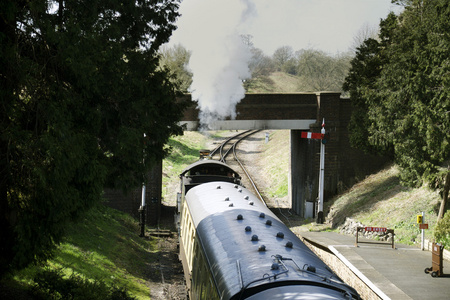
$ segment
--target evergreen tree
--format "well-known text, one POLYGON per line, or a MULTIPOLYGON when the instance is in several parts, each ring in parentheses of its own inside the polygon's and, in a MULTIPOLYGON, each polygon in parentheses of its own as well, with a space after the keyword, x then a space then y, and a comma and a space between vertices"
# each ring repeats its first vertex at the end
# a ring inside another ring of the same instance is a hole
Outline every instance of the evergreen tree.
MULTIPOLYGON (((359 109, 355 110, 356 114, 363 114, 352 118, 362 118, 365 128, 361 130, 367 135, 351 137, 367 147, 391 147, 395 156, 395 160, 402 168, 402 182, 412 185, 420 185, 424 179, 439 186, 445 190, 439 218, 443 215, 449 184, 444 184, 445 180, 449 181, 450 163, 450 55, 450 3, 445 0, 414 0, 405 2, 405 11, 397 18, 392 14, 380 24, 380 42, 366 55, 356 57, 352 64, 352 70, 345 83, 344 88, 350 91, 352 101, 359 109), (373 68, 367 66, 373 63, 373 68)), ((365 46, 372 42, 366 41, 365 46)))
POLYGON ((157 51, 160 45, 167 41, 175 27, 173 23, 177 18, 178 1, 162 0, 4 0, 0 5, 0 191, 0 276, 7 270, 25 267, 30 263, 47 259, 63 235, 66 222, 73 220, 100 200, 104 186, 119 187, 126 190, 141 185, 148 170, 168 152, 165 146, 168 137, 181 131, 176 121, 181 117, 182 105, 176 102, 176 87, 168 81, 166 72, 159 69, 157 51))

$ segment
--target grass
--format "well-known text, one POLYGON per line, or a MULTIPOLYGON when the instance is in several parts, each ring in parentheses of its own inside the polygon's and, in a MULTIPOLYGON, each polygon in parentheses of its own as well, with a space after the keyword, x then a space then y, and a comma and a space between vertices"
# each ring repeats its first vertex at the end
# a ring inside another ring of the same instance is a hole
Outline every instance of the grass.
POLYGON ((416 216, 425 211, 425 222, 429 224, 429 230, 426 232, 427 238, 431 239, 433 231, 436 225, 438 206, 440 202, 440 198, 439 193, 425 186, 418 188, 412 188, 404 187, 399 184, 399 178, 400 170, 394 165, 370 176, 354 186, 349 190, 343 194, 336 197, 328 203, 326 203, 329 210, 328 219, 331 220, 332 226, 335 228, 343 223, 347 217, 352 218, 367 226, 384 227, 394 229, 396 234, 396 239, 399 243, 410 244, 420 242, 420 231, 416 222, 416 216))
POLYGON ((274 72, 268 75, 262 76, 249 80, 245 85, 245 87, 248 93, 279 93, 300 92, 301 78, 282 72, 274 72))
POLYGON ((103 282, 106 286, 126 289, 131 296, 140 299, 149 299, 150 291, 146 283, 149 278, 150 264, 157 259, 157 239, 143 239, 138 236, 139 228, 137 221, 128 215, 103 206, 99 206, 88 213, 80 222, 69 227, 67 235, 63 242, 59 245, 54 257, 42 266, 33 266, 16 273, 12 278, 16 285, 24 288, 31 288, 34 284, 33 278, 43 270, 55 270, 60 271, 69 278, 73 274, 88 280, 103 282))
POLYGON ((163 174, 162 185, 163 183, 162 193, 163 203, 167 204, 171 200, 176 198, 177 184, 179 175, 185 167, 195 161, 199 159, 199 150, 205 147, 205 145, 207 138, 204 134, 197 132, 185 131, 184 135, 170 138, 169 144, 172 148, 172 152, 163 162, 163 174))
POLYGON ((168 205, 174 205, 174 199, 176 199, 176 193, 178 189, 179 179, 179 175, 184 169, 186 167, 199 159, 199 151, 203 149, 214 150, 212 149, 216 146, 211 142, 217 139, 223 140, 225 138, 235 134, 235 132, 227 131, 197 132, 191 131, 187 131, 181 136, 172 137, 169 141, 169 144, 172 148, 172 152, 163 162, 163 186, 162 190, 163 194, 163 204, 168 205))
POLYGON ((270 197, 275 198, 281 198, 286 199, 288 196, 288 175, 290 155, 288 150, 289 148, 289 130, 283 130, 279 131, 272 131, 269 137, 269 143, 265 144, 264 151, 264 156, 262 160, 263 172, 266 174, 270 183, 268 190, 264 192, 270 197))
MULTIPOLYGON (((325 211, 328 212, 327 219, 332 226, 320 226, 310 223, 306 224, 302 230, 335 230, 345 222, 346 218, 351 218, 367 226, 384 227, 390 228, 395 230, 397 242, 405 244, 414 244, 420 242, 420 231, 415 217, 425 211, 425 222, 429 224, 429 228, 426 232, 426 238, 431 240, 436 226, 437 214, 441 199, 438 191, 432 190, 426 186, 418 188, 409 188, 400 185, 399 179, 400 171, 398 167, 392 165, 381 171, 368 177, 340 195, 338 195, 329 201, 325 202, 325 211)), ((271 184, 265 194, 270 197, 287 199, 289 158, 289 131, 273 131, 270 136, 270 141, 264 148, 260 163, 271 184)))

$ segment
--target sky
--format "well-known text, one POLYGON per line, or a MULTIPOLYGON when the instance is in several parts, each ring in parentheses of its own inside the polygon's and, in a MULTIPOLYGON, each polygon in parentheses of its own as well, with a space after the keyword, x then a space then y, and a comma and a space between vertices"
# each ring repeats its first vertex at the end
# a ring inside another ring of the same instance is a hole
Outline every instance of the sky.
POLYGON ((216 31, 221 28, 234 26, 236 21, 229 18, 231 12, 240 10, 239 4, 246 6, 239 26, 235 28, 239 34, 251 34, 254 46, 264 51, 265 54, 271 56, 277 48, 284 46, 291 46, 294 51, 302 49, 317 49, 332 54, 348 51, 353 43, 353 39, 363 27, 376 28, 382 18, 386 17, 390 11, 399 12, 401 7, 391 4, 391 0, 242 0, 238 1, 222 0, 183 0, 180 6, 180 11, 182 15, 177 22, 178 29, 174 32, 169 45, 180 44, 187 44, 186 38, 201 38, 196 36, 198 32, 203 32, 203 39, 212 39, 216 31))
POLYGON ((272 56, 276 49, 290 45, 294 51, 305 49, 321 50, 333 55, 348 51, 354 42, 354 38, 363 27, 377 27, 381 18, 385 18, 394 7, 390 4, 390 0, 183 0, 180 6, 181 17, 177 21, 178 28, 172 36, 169 46, 180 44, 190 52, 190 59, 186 68, 193 74, 192 83, 188 90, 200 111, 199 116, 201 129, 213 128, 213 123, 229 117, 234 120, 237 116, 236 106, 245 96, 243 82, 251 77, 249 62, 252 56, 250 49, 242 41, 241 35, 252 35, 253 46, 260 49, 268 56, 272 56))

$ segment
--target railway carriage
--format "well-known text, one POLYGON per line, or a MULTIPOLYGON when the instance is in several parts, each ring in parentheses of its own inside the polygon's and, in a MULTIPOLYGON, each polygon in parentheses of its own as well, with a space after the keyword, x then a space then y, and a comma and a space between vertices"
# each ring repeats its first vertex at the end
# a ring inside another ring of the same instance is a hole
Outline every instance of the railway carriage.
POLYGON ((182 262, 190 299, 360 299, 355 290, 342 282, 334 273, 251 192, 241 185, 239 174, 225 164, 214 160, 205 160, 194 163, 181 173, 181 191, 179 199, 179 216, 180 258, 182 262))

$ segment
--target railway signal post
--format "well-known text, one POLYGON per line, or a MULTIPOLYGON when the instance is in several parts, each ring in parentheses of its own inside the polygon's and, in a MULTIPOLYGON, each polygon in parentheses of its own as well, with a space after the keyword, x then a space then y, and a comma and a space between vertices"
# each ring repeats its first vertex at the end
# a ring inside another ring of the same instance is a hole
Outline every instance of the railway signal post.
POLYGON ((145 183, 142 187, 142 194, 141 205, 139 209, 140 223, 139 221, 140 229, 140 237, 145 237, 145 204, 146 206, 145 199, 146 188, 145 183))
POLYGON ((325 123, 323 118, 321 133, 320 155, 320 161, 319 182, 319 197, 318 206, 317 223, 322 224, 323 224, 324 220, 323 211, 323 206, 324 196, 323 198, 324 190, 324 178, 325 150, 325 146, 326 140, 324 139, 325 135, 325 123))
MULTIPOLYGON (((140 224, 140 232, 139 236, 141 237, 145 237, 145 214, 146 198, 145 200, 146 192, 146 186, 143 182, 142 191, 141 205, 138 210, 140 219, 139 226, 140 224)), ((146 136, 146 135, 144 132, 144 140, 146 136)), ((144 157, 145 157, 145 149, 144 151, 144 157)), ((144 164, 144 160, 145 158, 142 159, 144 164)))

